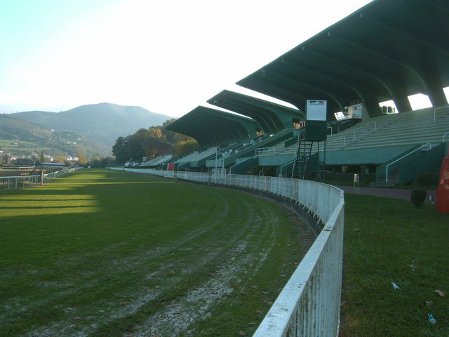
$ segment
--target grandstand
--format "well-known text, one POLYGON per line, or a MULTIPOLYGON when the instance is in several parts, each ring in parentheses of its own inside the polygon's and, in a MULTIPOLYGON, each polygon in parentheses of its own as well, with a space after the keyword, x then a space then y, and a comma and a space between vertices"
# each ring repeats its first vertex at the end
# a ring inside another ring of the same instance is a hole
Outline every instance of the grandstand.
POLYGON ((442 34, 449 26, 443 13, 448 12, 448 5, 433 0, 383 1, 378 0, 371 3, 284 54, 236 83, 241 86, 289 103, 297 109, 224 89, 207 101, 230 112, 199 106, 166 128, 193 137, 198 141, 203 150, 175 160, 178 170, 214 171, 219 169, 238 174, 259 174, 277 176, 290 176, 295 162, 302 158, 309 158, 324 165, 309 166, 309 178, 322 177, 319 171, 327 172, 370 175, 371 182, 410 183, 423 174, 434 174, 438 171, 449 140, 449 107, 443 88, 449 86, 449 49, 442 34), (305 103, 306 99, 322 99, 327 101, 328 141, 312 144, 310 153, 300 153, 298 142, 305 137, 293 128, 293 120, 306 121, 305 103), (420 93, 427 95, 433 107, 413 111, 408 96, 420 93), (336 120, 335 115, 357 105, 363 106, 363 116, 336 120), (390 108, 381 109, 380 102, 394 101, 396 113, 389 113, 390 108), (255 133, 255 129, 261 129, 265 135, 259 138, 255 133), (426 55, 424 62, 420 55, 426 55))
MULTIPOLYGON (((326 144, 326 166, 340 169, 345 166, 351 166, 356 167, 355 172, 361 172, 362 166, 375 172, 377 167, 381 167, 398 158, 405 157, 396 163, 396 168, 407 167, 409 171, 413 161, 419 160, 419 156, 406 156, 419 147, 420 155, 425 157, 421 162, 420 170, 413 175, 406 175, 407 179, 396 176, 396 182, 406 183, 420 172, 433 171, 438 171, 444 152, 443 144, 447 141, 449 129, 449 105, 444 107, 424 109, 401 114, 384 115, 371 118, 339 133, 329 135, 326 144), (429 160, 432 156, 433 160, 429 160)), ((278 144, 271 148, 260 149, 256 154, 260 166, 293 161, 296 152, 296 144, 285 146, 278 144)), ((386 177, 381 172, 377 174, 377 180, 381 180, 386 177)), ((319 149, 315 146, 313 154, 319 149)))
MULTIPOLYGON (((342 172, 349 167, 352 173, 376 173, 376 179, 379 183, 386 178, 380 168, 399 158, 405 157, 394 164, 397 172, 405 167, 410 171, 414 161, 421 161, 419 168, 401 178, 397 173, 389 179, 390 183, 394 182, 407 183, 417 177, 420 173, 431 172, 437 172, 446 149, 444 144, 449 140, 449 106, 445 105, 441 107, 424 109, 403 113, 382 115, 366 119, 340 132, 329 134, 325 145, 321 144, 319 149, 316 143, 311 153, 315 154, 320 150, 320 155, 324 157, 324 145, 326 149, 325 160, 327 169, 342 172), (407 155, 418 148, 416 155, 407 155)), ((243 174, 248 173, 257 173, 265 168, 264 172, 270 172, 267 168, 274 168, 272 175, 288 176, 297 151, 297 131, 289 126, 280 131, 244 142, 237 142, 230 145, 214 146, 201 151, 197 151, 175 161, 179 169, 194 168, 201 170, 227 169, 229 173, 243 174)))

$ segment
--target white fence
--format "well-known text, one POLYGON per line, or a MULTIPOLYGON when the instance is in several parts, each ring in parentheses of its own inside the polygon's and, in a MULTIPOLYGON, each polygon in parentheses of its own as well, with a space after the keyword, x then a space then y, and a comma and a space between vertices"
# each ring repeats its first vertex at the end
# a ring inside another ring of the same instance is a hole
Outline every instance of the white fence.
POLYGON ((305 207, 324 223, 324 227, 307 253, 285 286, 256 331, 253 337, 282 337, 286 336, 321 337, 336 337, 339 331, 342 276, 344 209, 344 195, 342 190, 332 186, 316 182, 285 178, 241 175, 215 174, 188 172, 179 172, 144 169, 126 169, 126 171, 149 174, 200 182, 234 186, 263 191, 284 197, 305 207))
POLYGON ((55 178, 60 177, 75 171, 79 168, 69 168, 71 169, 66 168, 61 170, 49 173, 42 175, 41 174, 21 176, 10 176, 0 177, 0 190, 6 190, 22 188, 30 187, 48 182, 55 178))

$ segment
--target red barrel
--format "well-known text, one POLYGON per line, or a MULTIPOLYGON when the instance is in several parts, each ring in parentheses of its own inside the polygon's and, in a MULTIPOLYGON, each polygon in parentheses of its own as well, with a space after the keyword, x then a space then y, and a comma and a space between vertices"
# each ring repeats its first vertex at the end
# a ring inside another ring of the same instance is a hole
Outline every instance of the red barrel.
POLYGON ((441 168, 440 175, 439 185, 436 191, 436 207, 438 212, 443 213, 449 213, 449 156, 444 158, 441 168))

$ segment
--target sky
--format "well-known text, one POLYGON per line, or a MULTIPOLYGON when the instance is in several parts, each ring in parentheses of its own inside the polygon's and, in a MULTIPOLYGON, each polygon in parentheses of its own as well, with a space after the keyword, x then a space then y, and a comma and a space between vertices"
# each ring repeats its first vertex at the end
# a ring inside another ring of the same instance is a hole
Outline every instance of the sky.
POLYGON ((339 20, 367 4, 370 0, 124 0, 0 0, 0 113, 30 110, 65 111, 80 105, 107 102, 124 105, 140 106, 154 112, 176 117, 184 115, 224 89, 250 93, 235 83, 339 20))

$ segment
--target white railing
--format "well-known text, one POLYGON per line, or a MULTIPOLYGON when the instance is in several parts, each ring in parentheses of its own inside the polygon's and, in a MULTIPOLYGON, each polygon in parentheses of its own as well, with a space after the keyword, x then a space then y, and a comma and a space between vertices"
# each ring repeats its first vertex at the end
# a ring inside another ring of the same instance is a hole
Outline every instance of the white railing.
POLYGON ((24 176, 10 176, 0 177, 0 190, 7 190, 23 188, 31 187, 36 185, 40 185, 46 182, 48 182, 52 179, 60 177, 75 171, 79 168, 67 168, 61 170, 49 173, 42 175, 40 174, 24 176))
POLYGON ((374 123, 368 123, 364 125, 358 127, 354 127, 352 130, 352 137, 348 137, 348 142, 346 139, 346 134, 343 138, 343 145, 345 146, 356 142, 362 139, 363 139, 372 133, 377 131, 377 121, 372 122, 374 123))
POLYGON ((449 136, 449 132, 447 132, 443 135, 443 139, 442 142, 445 143, 446 141, 446 136, 449 136))
POLYGON ((273 146, 275 147, 271 147, 257 148, 255 152, 256 155, 269 155, 278 153, 283 151, 284 149, 285 151, 285 147, 279 147, 273 146))
POLYGON ((414 153, 418 151, 421 151, 425 149, 427 150, 431 150, 432 149, 432 145, 431 143, 427 143, 409 152, 397 159, 393 161, 386 165, 385 170, 385 183, 388 183, 389 181, 389 167, 393 165, 414 153))
POLYGON ((75 167, 77 168, 67 168, 53 172, 45 174, 44 175, 44 182, 50 181, 52 179, 58 178, 74 172, 82 168, 78 167, 75 167))
POLYGON ((30 175, 28 176, 12 176, 0 177, 0 190, 7 190, 23 188, 30 187, 35 185, 42 184, 42 176, 40 175, 30 175))
POLYGON ((337 337, 339 331, 342 276, 344 209, 344 198, 343 191, 335 187, 317 182, 277 177, 254 176, 244 175, 165 171, 145 169, 125 169, 126 171, 150 174, 171 178, 176 178, 205 183, 216 183, 222 185, 228 185, 263 191, 283 197, 304 207, 322 222, 324 226, 317 238, 296 269, 254 334, 254 337, 316 337, 337 337))
MULTIPOLYGON (((280 174, 281 175, 283 176, 284 169, 285 167, 291 165, 292 163, 293 165, 296 160, 296 158, 294 159, 289 161, 281 166, 279 170, 280 174)), ((293 176, 293 173, 291 169, 290 176, 293 176)))

